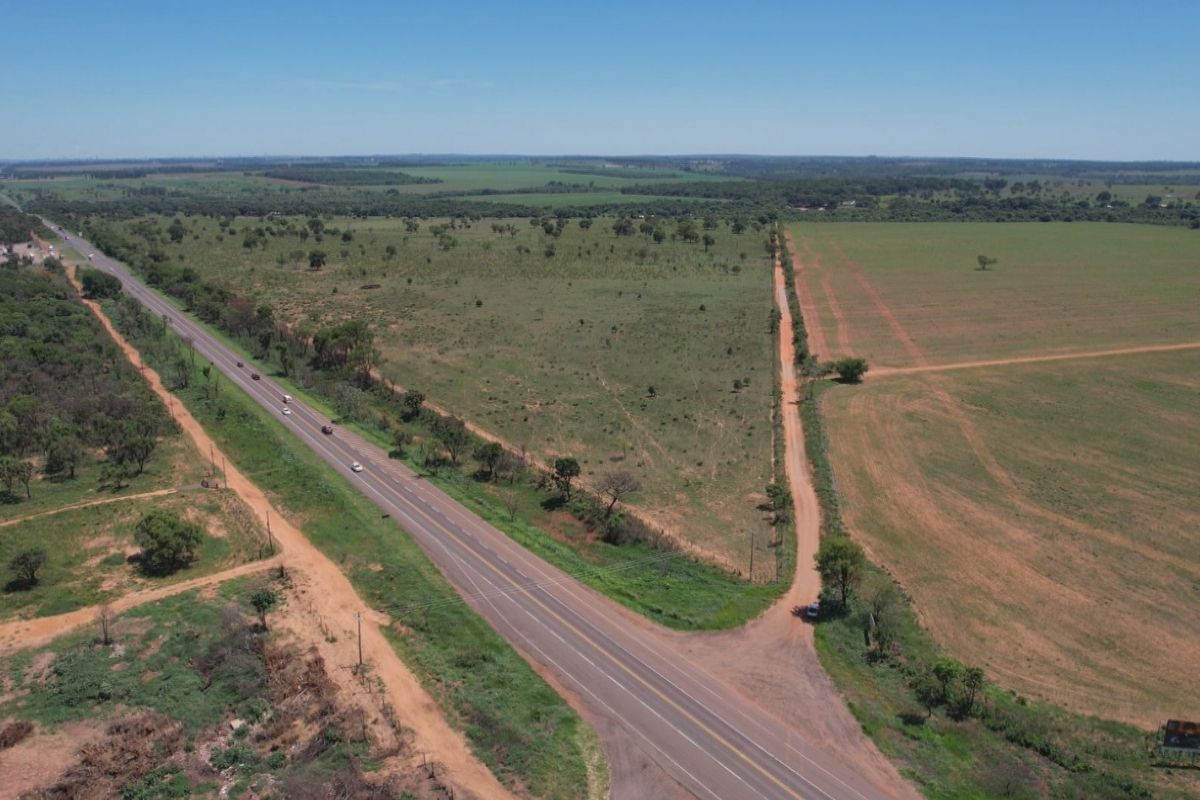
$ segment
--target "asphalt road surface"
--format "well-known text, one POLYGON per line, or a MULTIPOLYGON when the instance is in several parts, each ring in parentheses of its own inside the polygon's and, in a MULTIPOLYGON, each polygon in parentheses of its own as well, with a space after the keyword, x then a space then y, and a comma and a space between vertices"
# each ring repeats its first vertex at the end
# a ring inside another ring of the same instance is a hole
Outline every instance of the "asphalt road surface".
POLYGON ((158 315, 166 315, 174 329, 238 386, 271 412, 313 451, 352 482, 417 541, 468 602, 524 655, 544 668, 598 713, 618 723, 658 765, 699 798, 724 800, 838 798, 857 800, 892 797, 894 787, 872 785, 850 764, 800 735, 804 720, 781 721, 658 641, 611 602, 565 573, 539 559, 410 470, 387 457, 382 449, 337 426, 331 436, 320 431, 330 421, 300 401, 290 402, 291 415, 282 415, 284 390, 251 361, 239 368, 239 356, 203 327, 143 285, 123 266, 70 232, 68 243, 84 254, 94 253, 91 264, 121 278, 125 291, 158 315), (353 461, 364 465, 361 473, 350 470, 353 461))

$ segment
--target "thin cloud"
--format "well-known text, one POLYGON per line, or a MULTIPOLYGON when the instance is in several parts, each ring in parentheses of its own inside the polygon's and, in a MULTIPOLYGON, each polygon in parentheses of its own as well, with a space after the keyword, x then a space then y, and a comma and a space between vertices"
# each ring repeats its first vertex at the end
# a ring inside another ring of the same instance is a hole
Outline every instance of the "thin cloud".
POLYGON ((466 89, 492 89, 494 84, 489 81, 479 81, 457 78, 435 78, 431 79, 419 78, 411 78, 400 80, 355 81, 320 79, 300 79, 299 84, 302 88, 320 90, 377 92, 398 92, 410 89, 421 89, 444 90, 459 88, 466 89))
POLYGON ((320 79, 303 79, 298 82, 302 88, 327 90, 366 91, 395 92, 402 90, 405 86, 399 81, 347 81, 320 79))

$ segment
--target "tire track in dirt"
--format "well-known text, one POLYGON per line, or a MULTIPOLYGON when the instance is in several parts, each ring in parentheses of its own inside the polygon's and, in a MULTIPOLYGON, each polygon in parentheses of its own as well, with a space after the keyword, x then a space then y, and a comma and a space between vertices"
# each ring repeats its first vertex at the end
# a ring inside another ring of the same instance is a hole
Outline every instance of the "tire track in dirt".
MULTIPOLYGON (((401 660, 382 632, 390 622, 385 615, 372 609, 362 601, 344 573, 308 540, 306 536, 272 505, 262 490, 226 459, 226 483, 250 508, 254 515, 265 528, 269 517, 274 538, 281 547, 287 567, 300 570, 322 590, 313 597, 313 608, 323 619, 337 620, 347 627, 359 612, 363 620, 361 642, 363 657, 383 684, 393 705, 414 731, 414 744, 422 751, 431 754, 447 768, 453 782, 467 792, 482 798, 515 798, 471 751, 462 733, 450 727, 433 699, 401 660)), ((144 364, 138 352, 114 327, 97 303, 81 297, 82 301, 95 315, 132 364, 138 367, 156 395, 167 405, 173 398, 156 372, 144 364)), ((201 452, 222 452, 181 402, 176 404, 175 420, 201 452)), ((72 270, 67 276, 78 292, 80 287, 72 270)))
POLYGON ((1128 355, 1157 353, 1200 349, 1200 341, 1165 345, 1152 345, 1070 353, 1024 356, 987 360, 968 361, 910 367, 872 369, 868 374, 870 378, 875 378, 888 376, 950 371, 966 369, 1016 365, 1128 355))
POLYGON ((7 527, 31 520, 79 509, 95 506, 146 498, 158 497, 176 493, 181 490, 172 488, 88 501, 67 505, 18 518, 0 521, 0 528, 7 527))
MULTIPOLYGON (((784 227, 784 241, 793 266, 793 274, 801 312, 805 325, 810 352, 826 358, 830 352, 829 346, 808 281, 807 270, 797 251, 790 230, 784 227)), ((789 348, 792 346, 789 338, 789 348)))
POLYGON ((94 621, 99 610, 106 605, 116 614, 185 592, 215 586, 234 579, 266 570, 281 563, 281 556, 270 559, 246 563, 220 572, 163 586, 128 593, 106 604, 88 606, 58 615, 16 620, 0 623, 0 656, 18 649, 42 647, 59 637, 94 621))
POLYGON ((804 239, 805 260, 814 267, 814 272, 821 275, 821 288, 834 319, 838 350, 819 354, 828 359, 852 354, 852 347, 851 328, 846 314, 843 309, 832 283, 833 275, 831 271, 824 269, 821 259, 812 246, 810 239, 804 239))

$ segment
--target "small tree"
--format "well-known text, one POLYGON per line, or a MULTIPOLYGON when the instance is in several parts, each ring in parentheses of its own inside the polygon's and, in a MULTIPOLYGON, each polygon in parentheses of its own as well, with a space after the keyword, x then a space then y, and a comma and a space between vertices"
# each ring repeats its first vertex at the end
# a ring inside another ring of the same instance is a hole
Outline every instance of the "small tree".
POLYGON ((141 565, 146 572, 156 575, 165 575, 189 564, 194 558, 203 536, 200 526, 187 521, 168 511, 156 509, 145 515, 135 526, 135 542, 142 548, 141 565))
POLYGON ((610 500, 603 515, 606 520, 610 517, 617 503, 627 496, 640 490, 641 484, 632 473, 624 470, 615 470, 602 476, 600 486, 601 492, 610 500))
POLYGON ((18 553, 9 561, 9 568, 13 574, 15 583, 24 588, 31 588, 38 583, 38 573, 48 560, 46 551, 41 548, 29 548, 18 553))
POLYGON ((581 474, 581 468, 577 460, 573 458, 568 457, 556 459, 553 465, 553 481, 566 500, 570 501, 573 480, 581 474))
POLYGON ((453 464, 457 464, 459 456, 470 442, 470 435, 462 419, 455 417, 438 417, 431 427, 434 435, 447 451, 453 464))
POLYGON ((968 716, 974 712, 977 697, 984 687, 986 682, 986 678, 983 669, 976 667, 967 667, 962 675, 962 685, 964 692, 962 700, 962 712, 968 716))
POLYGON ((514 522, 516 514, 519 508, 520 500, 520 495, 513 489, 504 490, 502 497, 503 504, 508 513, 509 521, 514 522))
POLYGON ((994 264, 998 263, 998 259, 987 256, 988 255, 980 254, 977 257, 977 271, 986 271, 994 264))
POLYGON ((960 680, 964 673, 963 665, 951 658, 941 658, 933 665, 932 672, 940 687, 941 703, 952 706, 960 680))
POLYGON ((843 608, 848 607, 850 597, 855 587, 860 582, 865 564, 865 556, 861 547, 846 536, 836 535, 824 538, 821 542, 816 558, 816 566, 823 580, 837 591, 840 604, 843 608))
POLYGON ((312 250, 309 254, 309 269, 317 270, 326 265, 327 255, 324 251, 318 250, 312 250))
POLYGON ((857 383, 861 382, 862 378, 868 371, 869 367, 865 359, 858 357, 845 357, 833 363, 832 367, 834 372, 838 374, 840 380, 847 383, 857 383))
POLYGON ((401 403, 404 409, 403 417, 406 421, 410 421, 416 418, 420 413, 426 397, 421 392, 410 390, 403 395, 401 399, 401 403))
POLYGON ((250 603, 259 619, 261 628, 267 631, 267 617, 268 613, 276 608, 280 599, 278 593, 269 587, 262 587, 251 594, 250 599, 250 603))
POLYGON ((497 467, 504 453, 504 449, 498 442, 486 442, 475 448, 473 456, 481 465, 486 474, 488 480, 492 480, 496 475, 497 467))
POLYGON ((12 476, 15 480, 23 485, 26 493, 27 499, 31 498, 30 486, 34 471, 31 464, 23 459, 14 459, 8 466, 12 476))
POLYGON ((113 611, 110 605, 104 604, 99 609, 96 616, 96 620, 101 629, 102 639, 102 644, 106 646, 111 643, 111 635, 110 637, 111 626, 114 615, 113 611))
POLYGON ((910 685, 917 699, 926 710, 927 714, 927 719, 932 716, 933 711, 941 704, 943 697, 940 683, 929 668, 925 666, 910 679, 910 685))
POLYGON ((707 252, 711 246, 716 243, 716 239, 710 234, 704 234, 702 239, 705 251, 707 252))

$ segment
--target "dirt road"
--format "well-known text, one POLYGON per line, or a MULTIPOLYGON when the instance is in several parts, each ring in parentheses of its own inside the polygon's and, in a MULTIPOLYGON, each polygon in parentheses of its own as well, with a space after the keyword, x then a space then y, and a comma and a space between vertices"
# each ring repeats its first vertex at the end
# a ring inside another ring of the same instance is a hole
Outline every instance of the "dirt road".
POLYGON ((812 627, 791 615, 791 607, 817 599, 821 580, 813 562, 820 540, 820 508, 810 475, 798 405, 799 387, 794 363, 793 330, 782 263, 776 262, 774 282, 776 305, 780 313, 779 344, 782 406, 781 417, 785 440, 785 461, 788 484, 793 496, 797 545, 796 573, 789 591, 765 613, 737 631, 668 635, 695 660, 732 685, 737 686, 748 699, 803 728, 806 735, 816 738, 881 785, 890 786, 895 798, 919 797, 862 731, 820 663, 814 647, 812 627))
POLYGON ((886 376, 951 371, 955 370, 1072 360, 1200 349, 1200 341, 1174 344, 1153 345, 1058 354, 1036 355, 987 360, 967 361, 942 364, 926 364, 910 367, 884 368, 872 369, 868 374, 869 380, 886 376))
MULTIPOLYGON (((354 627, 356 613, 363 614, 362 639, 363 655, 387 690, 390 700, 404 721, 414 732, 414 745, 447 768, 450 781, 472 795, 482 798, 507 798, 513 796, 471 752, 464 737, 448 725, 433 700, 401 661, 385 638, 380 627, 389 621, 363 603, 344 574, 271 504, 261 490, 226 460, 226 481, 228 488, 236 492, 265 526, 269 514, 273 534, 283 553, 280 557, 289 569, 299 569, 322 590, 312 595, 313 608, 349 647, 355 642, 354 627)), ((181 403, 174 403, 176 421, 201 452, 221 453, 202 427, 181 403)), ((140 354, 115 329, 96 303, 84 300, 133 364, 142 365, 140 354)), ((142 372, 153 390, 166 405, 172 397, 155 371, 146 366, 142 372)), ((71 281, 79 289, 72 273, 71 281)), ((260 568, 257 563, 246 567, 260 568)))
MULTIPOLYGON (((61 614, 30 619, 14 620, 0 624, 0 655, 19 649, 42 647, 57 638, 75 629, 94 622, 101 606, 90 606, 61 614)), ((217 585, 233 579, 265 570, 280 563, 278 558, 252 562, 193 579, 153 588, 129 593, 113 600, 106 605, 116 614, 139 606, 185 592, 217 585)))
POLYGON ((180 490, 172 488, 88 501, 67 505, 18 518, 0 521, 0 528, 14 525, 43 517, 94 506, 139 499, 143 499, 173 494, 180 490))

